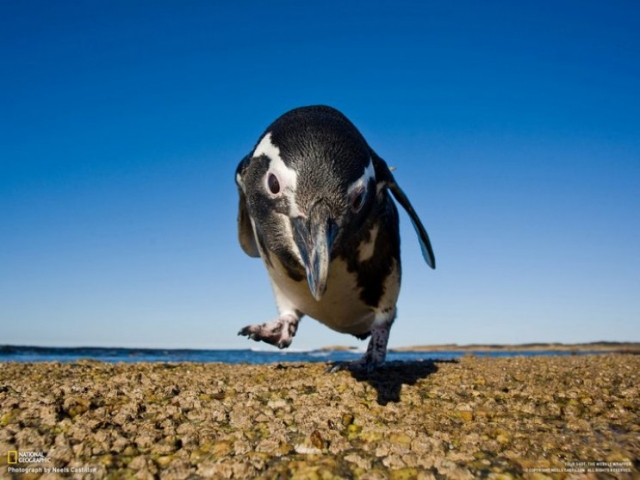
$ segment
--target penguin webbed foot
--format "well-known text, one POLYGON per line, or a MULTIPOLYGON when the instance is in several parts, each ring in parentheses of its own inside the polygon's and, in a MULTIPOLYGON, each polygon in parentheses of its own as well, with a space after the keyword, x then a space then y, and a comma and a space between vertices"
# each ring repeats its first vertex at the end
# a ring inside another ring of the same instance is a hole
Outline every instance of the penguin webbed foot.
POLYGON ((383 365, 386 359, 387 347, 390 329, 392 321, 371 329, 371 338, 368 345, 366 353, 359 359, 351 362, 339 362, 332 364, 327 367, 326 372, 331 373, 346 370, 356 373, 371 373, 377 368, 383 365))
POLYGON ((289 347, 296 333, 299 319, 292 315, 284 315, 272 321, 261 324, 249 325, 241 329, 237 335, 245 336, 257 342, 262 341, 282 349, 289 347))
POLYGON ((330 364, 325 370, 326 373, 335 373, 341 371, 348 371, 358 373, 370 374, 377 368, 383 365, 384 361, 380 363, 373 361, 365 355, 358 360, 350 362, 338 362, 330 364))

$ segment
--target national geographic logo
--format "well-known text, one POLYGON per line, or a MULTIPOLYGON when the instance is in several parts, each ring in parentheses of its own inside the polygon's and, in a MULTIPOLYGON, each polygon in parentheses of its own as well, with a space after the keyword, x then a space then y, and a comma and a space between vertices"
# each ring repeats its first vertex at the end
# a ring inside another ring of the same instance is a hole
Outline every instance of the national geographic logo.
POLYGON ((7 465, 28 464, 40 464, 48 461, 47 456, 44 452, 40 451, 19 451, 16 450, 7 452, 7 465))
POLYGON ((62 466, 64 467, 46 466, 41 464, 49 461, 46 454, 40 451, 21 451, 15 450, 7 452, 7 471, 11 474, 29 474, 33 475, 52 474, 96 474, 98 471, 98 467, 92 466, 70 467, 62 466))

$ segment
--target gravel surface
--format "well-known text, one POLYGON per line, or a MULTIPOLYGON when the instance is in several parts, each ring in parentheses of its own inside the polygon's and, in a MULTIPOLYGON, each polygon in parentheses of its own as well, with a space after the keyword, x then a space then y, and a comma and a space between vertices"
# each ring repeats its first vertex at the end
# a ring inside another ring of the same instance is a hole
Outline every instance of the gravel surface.
POLYGON ((577 356, 491 358, 467 356, 459 361, 392 363, 370 375, 342 372, 327 374, 323 364, 238 365, 179 363, 112 364, 89 361, 72 363, 0 364, 0 478, 287 478, 314 479, 349 478, 391 479, 476 478, 639 478, 640 463, 640 355, 581 355, 577 356))

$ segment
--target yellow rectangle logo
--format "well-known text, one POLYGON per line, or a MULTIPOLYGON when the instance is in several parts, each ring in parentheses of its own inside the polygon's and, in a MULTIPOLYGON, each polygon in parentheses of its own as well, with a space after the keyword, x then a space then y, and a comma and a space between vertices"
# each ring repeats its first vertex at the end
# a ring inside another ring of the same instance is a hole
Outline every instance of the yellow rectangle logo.
POLYGON ((7 454, 7 464, 11 465, 13 464, 17 464, 18 462, 18 452, 16 451, 9 451, 7 454))

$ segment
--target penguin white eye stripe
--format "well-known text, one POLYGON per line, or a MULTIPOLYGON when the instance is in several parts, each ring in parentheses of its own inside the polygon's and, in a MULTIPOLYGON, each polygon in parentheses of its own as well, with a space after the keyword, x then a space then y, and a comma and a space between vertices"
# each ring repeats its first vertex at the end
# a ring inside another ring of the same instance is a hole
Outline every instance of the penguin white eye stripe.
POLYGON ((275 175, 280 185, 280 191, 286 191, 295 192, 297 184, 297 173, 288 167, 281 158, 279 148, 271 142, 271 135, 269 132, 260 142, 256 148, 253 155, 254 158, 264 155, 269 159, 269 170, 266 179, 271 174, 275 175))
POLYGON ((356 190, 362 189, 366 190, 370 179, 375 179, 375 170, 371 159, 362 176, 351 185, 350 186, 347 193, 351 196, 356 190))
POLYGON ((269 168, 264 178, 265 190, 274 196, 284 195, 288 200, 290 207, 289 216, 294 217, 301 215, 295 201, 295 195, 298 175, 296 171, 288 167, 282 159, 280 155, 280 151, 278 147, 272 143, 271 133, 267 133, 258 144, 252 156, 254 158, 264 155, 269 159, 269 168), (276 181, 278 185, 278 189, 274 189, 276 181))
POLYGON ((366 168, 362 178, 363 178, 365 184, 368 184, 369 180, 373 178, 375 182, 375 169, 373 163, 374 162, 370 159, 368 166, 366 168))
POLYGON ((267 133, 262 139, 256 147, 252 156, 254 158, 264 155, 272 159, 280 159, 280 153, 279 148, 272 143, 271 138, 271 133, 267 133))

